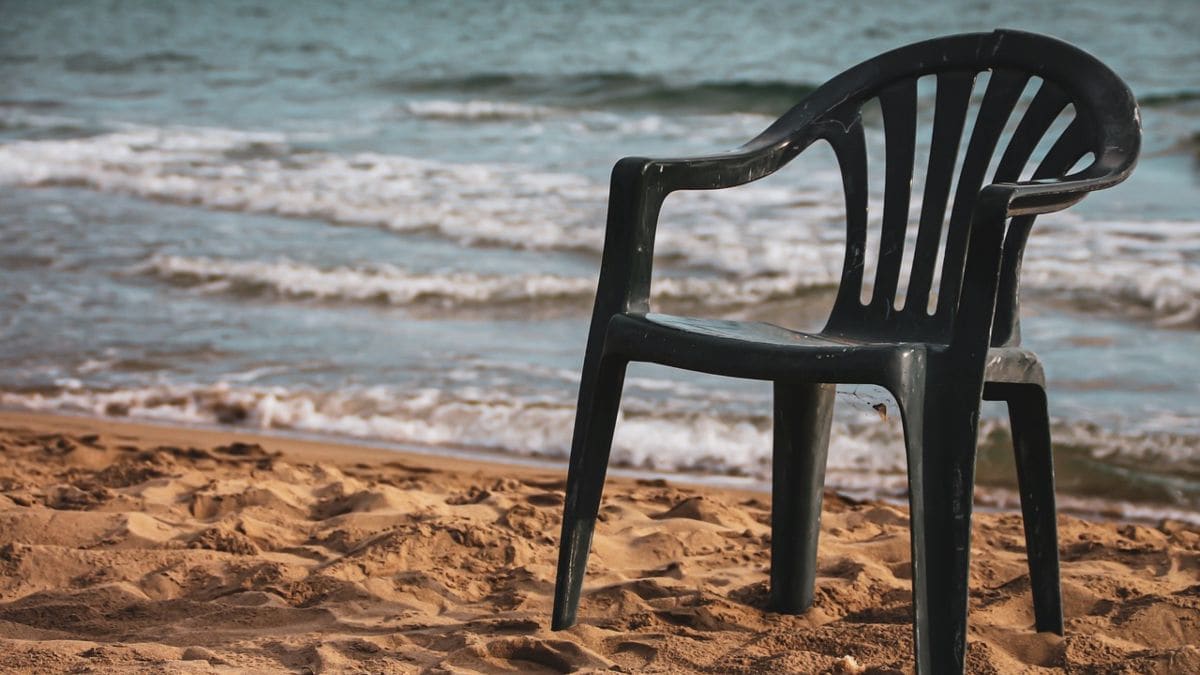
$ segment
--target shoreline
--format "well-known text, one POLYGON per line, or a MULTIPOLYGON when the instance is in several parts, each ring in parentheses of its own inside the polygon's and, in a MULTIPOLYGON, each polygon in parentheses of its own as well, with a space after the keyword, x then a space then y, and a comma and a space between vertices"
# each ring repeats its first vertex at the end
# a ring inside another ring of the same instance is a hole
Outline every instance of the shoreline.
MULTIPOLYGON (((40 429, 66 429, 93 430, 98 426, 119 429, 142 438, 161 438, 165 442, 178 440, 182 434, 195 434, 194 438, 220 444, 253 439, 261 443, 278 444, 281 451, 316 461, 339 461, 337 452, 353 456, 364 450, 381 460, 397 456, 419 458, 430 463, 439 462, 500 470, 508 467, 535 472, 555 473, 564 480, 568 464, 567 458, 512 454, 485 448, 443 446, 280 429, 250 428, 144 419, 107 417, 84 413, 27 410, 0 406, 0 428, 15 424, 31 424, 40 429)), ((770 493, 770 482, 744 475, 687 473, 612 465, 608 471, 608 479, 641 480, 666 480, 677 484, 759 494, 770 493)), ((856 495, 842 494, 847 498, 859 499, 856 495)))
MULTIPOLYGON (((174 439, 184 432, 203 438, 227 443, 239 436, 278 444, 301 453, 319 452, 324 462, 335 458, 326 452, 356 453, 362 450, 383 453, 381 459, 394 454, 425 458, 429 461, 447 462, 554 473, 566 477, 567 458, 514 454, 481 447, 427 445, 419 443, 271 428, 265 429, 146 419, 108 417, 82 412, 32 410, 0 406, 0 427, 11 422, 35 423, 46 428, 106 426, 126 429, 133 434, 174 439)), ((1087 519, 1149 525, 1155 525, 1163 521, 1179 521, 1200 527, 1200 512, 1152 502, 1134 502, 1064 494, 1060 489, 1056 496, 1058 513, 1087 519)), ((770 496, 771 480, 745 475, 672 471, 610 464, 607 479, 646 480, 666 480, 676 484, 704 488, 708 487, 770 496)), ((976 484, 974 509, 978 513, 1020 512, 1019 493, 1012 488, 976 484)), ((826 491, 854 501, 878 502, 904 508, 908 505, 906 494, 883 494, 866 490, 853 491, 827 487, 826 491)))
MULTIPOLYGON (((815 606, 803 616, 782 616, 765 610, 770 542, 769 496, 760 492, 616 475, 607 483, 577 626, 557 633, 548 629, 564 483, 562 468, 523 467, 348 444, 45 414, 0 413, 0 671, 89 669, 93 672, 470 672, 608 670, 627 672, 904 672, 912 669, 908 521, 904 506, 825 493, 815 606)), ((1035 633, 1020 517, 1010 512, 978 512, 974 520, 968 672, 1134 669, 1162 673, 1200 670, 1200 527, 1172 520, 1153 526, 1059 516, 1066 637, 1035 633)))

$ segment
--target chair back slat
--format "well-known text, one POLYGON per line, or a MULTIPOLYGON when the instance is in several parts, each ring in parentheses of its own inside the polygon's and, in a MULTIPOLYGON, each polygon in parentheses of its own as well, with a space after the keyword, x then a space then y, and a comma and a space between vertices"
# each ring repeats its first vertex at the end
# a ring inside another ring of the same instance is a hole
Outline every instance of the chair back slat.
POLYGON ((957 305, 965 257, 968 230, 967 225, 997 144, 1014 107, 1030 76, 1027 72, 1004 69, 993 70, 979 109, 959 174, 943 255, 942 272, 935 315, 942 321, 951 321, 957 305))
POLYGON ((885 188, 879 252, 871 305, 873 310, 886 318, 893 310, 902 262, 909 215, 917 129, 917 80, 913 78, 895 84, 882 91, 879 96, 885 132, 885 188))
POLYGON ((932 280, 934 275, 952 181, 976 73, 969 71, 951 71, 938 74, 933 128, 918 231, 905 306, 906 312, 926 312, 932 280))
POLYGON ((843 187, 846 215, 846 248, 839 294, 836 304, 842 306, 858 305, 860 293, 863 286, 868 223, 867 148, 861 117, 856 110, 853 115, 845 124, 837 126, 838 131, 827 137, 838 161, 843 187))
POLYGON ((1070 102, 1068 98, 1062 90, 1051 82, 1043 82, 1041 86, 1026 110, 1003 155, 993 178, 993 182, 1013 182, 1018 180, 1036 148, 1045 136, 1050 127, 1070 102))

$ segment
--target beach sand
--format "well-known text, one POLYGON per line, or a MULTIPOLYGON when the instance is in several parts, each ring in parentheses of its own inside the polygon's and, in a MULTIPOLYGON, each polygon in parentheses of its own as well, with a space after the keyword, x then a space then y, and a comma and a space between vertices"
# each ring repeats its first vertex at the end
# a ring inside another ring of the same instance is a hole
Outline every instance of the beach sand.
MULTIPOLYGON (((21 413, 2 413, 0 428, 0 672, 569 672, 906 672, 912 670, 908 522, 904 508, 826 495, 815 607, 803 617, 764 612, 769 544, 769 496, 670 481, 614 478, 608 482, 577 627, 556 634, 548 629, 565 471, 456 460, 320 442, 21 413)), ((1148 525, 1060 518, 1067 637, 1034 633, 1020 517, 1011 513, 975 515, 968 672, 1200 673, 1200 528, 1174 521, 1148 525)))

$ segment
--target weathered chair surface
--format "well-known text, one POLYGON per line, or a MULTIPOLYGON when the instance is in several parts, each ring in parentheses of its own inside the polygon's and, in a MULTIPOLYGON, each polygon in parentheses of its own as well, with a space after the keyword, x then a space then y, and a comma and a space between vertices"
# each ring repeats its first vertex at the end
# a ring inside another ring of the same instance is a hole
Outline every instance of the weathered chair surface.
MULTIPOLYGON (((926 343, 910 342, 882 343, 878 340, 796 331, 769 323, 675 316, 655 313, 625 313, 613 317, 607 336, 609 348, 614 351, 637 351, 645 361, 719 375, 755 379, 776 379, 787 372, 789 366, 798 369, 797 376, 809 375, 825 382, 859 383, 873 380, 886 359, 903 358, 926 347, 926 343), (856 361, 870 368, 868 376, 855 376, 851 369, 856 361), (801 357, 795 352, 807 352, 801 357)), ((1016 346, 989 348, 984 377, 987 382, 1045 382, 1041 362, 1033 351, 1016 346)))
POLYGON ((568 480, 553 620, 555 630, 574 624, 627 364, 639 360, 709 373, 773 381, 775 391, 773 473, 771 607, 780 612, 802 612, 812 604, 821 500, 835 383, 871 383, 885 386, 894 396, 903 421, 909 473, 916 665, 921 673, 961 672, 965 658, 970 537, 976 439, 981 399, 1007 401, 1013 433, 1037 629, 1063 632, 1050 434, 1042 367, 1034 353, 1020 346, 1018 288, 1022 253, 1036 215, 1068 208, 1090 192, 1118 184, 1131 173, 1141 144, 1137 104, 1124 82, 1094 57, 1059 40, 1028 33, 1004 30, 932 39, 882 54, 832 78, 745 145, 725 153, 686 159, 624 158, 613 169, 604 253, 581 380, 568 480), (768 176, 818 140, 830 144, 840 168, 846 209, 846 249, 835 303, 824 329, 811 335, 764 323, 674 316, 652 312, 650 301, 654 235, 664 198, 673 191, 730 188, 768 176), (884 184, 873 276, 867 279, 869 137, 864 130, 863 105, 878 103, 882 125, 884 184), (933 78, 937 87, 918 217, 910 217, 919 126, 918 80, 933 78), (901 279, 906 248, 911 251, 911 270, 901 279))

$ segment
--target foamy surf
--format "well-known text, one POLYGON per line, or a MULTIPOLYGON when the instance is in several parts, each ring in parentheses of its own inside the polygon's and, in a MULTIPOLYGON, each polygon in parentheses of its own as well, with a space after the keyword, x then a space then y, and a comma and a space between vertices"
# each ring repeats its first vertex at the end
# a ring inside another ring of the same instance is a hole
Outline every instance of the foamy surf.
MULTIPOLYGON (((33 410, 61 411, 189 424, 227 424, 267 430, 289 430, 359 438, 486 449, 513 454, 562 458, 567 456, 575 407, 565 401, 516 397, 497 390, 464 389, 457 391, 426 389, 403 391, 385 387, 323 392, 219 383, 211 385, 164 385, 133 389, 99 390, 68 384, 51 392, 0 392, 0 405, 33 410)), ((761 475, 770 457, 769 417, 748 415, 705 415, 685 410, 665 410, 660 403, 628 396, 614 444, 613 460, 620 465, 662 470, 761 475)), ((854 413, 851 421, 839 421, 830 469, 885 474, 903 470, 903 454, 892 447, 899 438, 876 414, 854 413)))
POLYGON ((1022 274, 1023 288, 1066 298, 1084 306, 1104 306, 1135 311, 1148 316, 1161 326, 1200 328, 1200 221, 1129 223, 1079 222, 1035 232, 1022 274), (1047 239, 1050 246, 1042 245, 1041 239, 1047 239))
MULTIPOLYGON (((284 259, 270 261, 221 259, 157 254, 128 270, 132 274, 145 275, 204 293, 263 294, 290 300, 313 300, 376 303, 399 306, 430 304, 449 308, 521 303, 590 303, 596 286, 595 279, 549 274, 489 275, 451 270, 429 273, 417 273, 384 263, 324 268, 284 259)), ((822 276, 811 279, 780 277, 733 279, 670 276, 654 283, 654 297, 661 300, 731 307, 793 297, 812 290, 832 286, 832 280, 822 276)))
POLYGON ((288 260, 264 261, 157 255, 131 269, 132 273, 152 276, 206 293, 269 294, 288 299, 307 299, 377 303, 401 306, 420 303, 431 303, 446 307, 453 306, 534 301, 567 301, 588 299, 594 289, 594 280, 544 274, 504 276, 448 271, 436 274, 418 274, 387 264, 372 264, 357 268, 349 267, 321 268, 288 260))
MULTIPOLYGON (((70 382, 47 391, 0 391, 0 405, 11 408, 130 418, 173 423, 228 426, 494 452, 515 456, 566 458, 575 410, 568 400, 517 396, 495 389, 401 389, 377 386, 326 392, 279 387, 259 387, 230 381, 209 385, 163 385, 117 390, 92 389, 70 382)), ((1061 492, 1080 505, 1105 498, 1111 481, 1121 482, 1123 493, 1132 496, 1130 515, 1163 517, 1200 506, 1200 464, 1193 454, 1200 438, 1163 432, 1117 433, 1086 422, 1057 421, 1053 427, 1061 492), (1150 465, 1154 472, 1138 473, 1150 465)), ((772 443, 769 413, 703 412, 638 396, 636 389, 625 396, 611 455, 614 465, 644 470, 748 477, 769 482, 772 443)), ((881 415, 863 404, 855 390, 842 389, 832 431, 826 486, 854 495, 903 497, 907 487, 905 453, 898 415, 881 415)), ((1005 421, 984 419, 981 430, 979 484, 1002 487, 1011 481, 1011 443, 1005 421)), ((634 388, 654 388, 655 381, 636 382, 634 388)))
MULTIPOLYGON (((373 153, 341 154, 308 151, 296 146, 287 134, 210 128, 133 128, 84 138, 19 141, 0 145, 0 183, 25 186, 75 186, 181 204, 377 227, 398 233, 429 233, 472 247, 500 246, 508 249, 598 253, 602 245, 606 186, 581 175, 534 171, 511 165, 449 163, 373 153)), ((672 267, 710 270, 725 279, 714 281, 671 275, 657 282, 660 297, 698 299, 719 306, 788 297, 814 287, 834 285, 839 277, 843 246, 838 185, 822 174, 807 185, 785 186, 769 183, 726 193, 684 193, 667 199, 655 252, 672 267)), ((1025 258, 1024 290, 1068 301, 1082 309, 1101 309, 1152 320, 1164 326, 1200 327, 1200 222, 1105 223, 1061 216, 1037 227, 1025 258)), ((216 284, 253 283, 288 297, 332 297, 402 303, 426 296, 451 303, 585 295, 589 291, 581 280, 532 276, 506 279, 451 275, 445 289, 433 291, 434 280, 396 271, 342 270, 299 271, 284 263, 261 261, 257 270, 229 262, 190 265, 180 257, 150 265, 161 274, 210 278, 216 284)))
MULTIPOLYGON (((80 186, 102 191, 208 208, 320 219, 340 224, 374 226, 401 233, 433 233, 470 246, 501 246, 518 250, 601 251, 607 186, 579 175, 531 171, 526 167, 491 164, 452 164, 400 156, 363 153, 346 156, 291 148, 283 135, 214 129, 144 128, 79 139, 18 142, 0 145, 0 183, 27 186, 80 186)), ((742 274, 812 269, 834 274, 840 261, 835 242, 814 235, 815 221, 800 227, 782 228, 791 205, 831 203, 820 189, 757 189, 753 194, 718 197, 709 193, 672 197, 670 217, 687 222, 686 231, 665 229, 658 238, 658 255, 693 265, 742 274), (753 223, 746 223, 749 211, 758 214, 753 223)), ((837 207, 812 207, 807 216, 832 217, 837 207)))
POLYGON ((510 102, 481 100, 458 101, 452 100, 420 100, 404 103, 404 110, 413 116, 435 120, 477 122, 482 121, 517 120, 534 120, 562 114, 561 110, 548 106, 528 105, 510 102))

